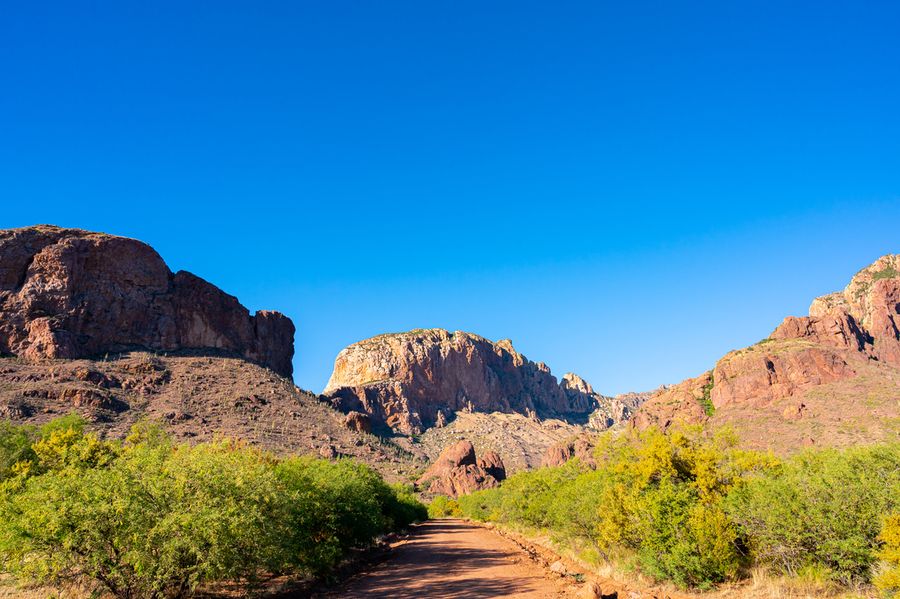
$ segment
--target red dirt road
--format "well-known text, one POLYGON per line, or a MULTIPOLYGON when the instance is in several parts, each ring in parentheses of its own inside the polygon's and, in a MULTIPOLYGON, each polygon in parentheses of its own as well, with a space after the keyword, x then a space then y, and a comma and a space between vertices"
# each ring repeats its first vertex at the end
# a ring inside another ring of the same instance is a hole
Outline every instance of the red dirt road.
POLYGON ((578 588, 534 563, 510 541, 488 530, 460 520, 438 520, 427 522, 416 528, 409 540, 393 549, 391 557, 371 570, 356 576, 338 589, 320 597, 357 598, 432 599, 507 597, 544 598, 574 597, 578 588))

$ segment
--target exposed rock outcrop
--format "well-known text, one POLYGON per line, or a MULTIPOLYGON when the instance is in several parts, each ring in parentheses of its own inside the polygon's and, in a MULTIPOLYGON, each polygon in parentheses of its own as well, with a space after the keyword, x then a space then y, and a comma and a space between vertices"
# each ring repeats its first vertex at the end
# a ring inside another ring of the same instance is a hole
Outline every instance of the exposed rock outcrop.
POLYGON ((603 431, 618 425, 628 423, 639 407, 652 396, 654 392, 630 392, 610 397, 597 394, 597 408, 590 414, 587 424, 588 428, 598 431, 603 431))
POLYGON ((596 466, 593 454, 595 443, 594 439, 588 435, 581 435, 573 439, 554 444, 547 449, 542 459, 541 467, 550 467, 561 466, 571 459, 576 458, 584 464, 592 468, 596 466))
POLYGON ((656 425, 666 428, 677 422, 692 423, 730 424, 741 430, 745 436, 754 436, 756 445, 787 449, 800 444, 800 429, 808 438, 813 427, 809 423, 818 421, 816 435, 823 444, 840 444, 841 437, 853 438, 847 431, 866 430, 872 439, 888 430, 882 424, 897 416, 896 398, 900 393, 900 256, 889 254, 857 273, 843 292, 823 296, 813 301, 808 316, 786 318, 767 339, 747 348, 727 353, 709 373, 660 390, 637 411, 631 423, 638 428, 656 425), (835 398, 841 398, 845 404, 835 403, 835 398), (832 403, 826 404, 823 398, 832 398, 832 403))
POLYGON ((878 360, 900 367, 900 255, 886 255, 857 273, 843 292, 828 295, 815 299, 812 303, 807 317, 789 317, 771 334, 772 339, 804 338, 820 344, 858 351, 878 360))
POLYGON ((520 413, 541 418, 554 417, 585 419, 597 406, 599 396, 579 377, 568 375, 560 384, 543 363, 532 362, 515 350, 508 339, 494 343, 482 337, 464 332, 449 332, 440 328, 382 335, 356 343, 341 351, 336 360, 333 373, 323 394, 341 411, 361 411, 370 414, 374 422, 405 434, 413 434, 443 423, 447 415, 459 411, 520 413))
POLYGON ((472 443, 466 440, 461 440, 443 450, 438 458, 418 480, 416 484, 432 495, 443 495, 454 498, 479 490, 496 487, 506 476, 505 468, 499 455, 492 451, 485 452, 482 457, 478 458, 472 443))
POLYGON ((0 353, 30 359, 71 359, 136 349, 171 351, 190 349, 210 349, 226 352, 267 367, 284 376, 292 375, 294 325, 288 318, 277 312, 261 311, 252 316, 236 299, 209 283, 183 270, 172 274, 162 259, 150 246, 135 240, 99 233, 48 226, 39 226, 0 231, 0 353))

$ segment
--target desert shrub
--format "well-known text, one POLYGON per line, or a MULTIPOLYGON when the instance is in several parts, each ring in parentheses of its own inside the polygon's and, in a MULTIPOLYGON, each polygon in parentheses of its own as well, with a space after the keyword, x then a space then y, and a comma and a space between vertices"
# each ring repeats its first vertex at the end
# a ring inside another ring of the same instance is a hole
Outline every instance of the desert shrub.
POLYGON ((831 579, 849 585, 869 581, 879 545, 878 537, 884 515, 900 509, 900 444, 837 450, 806 451, 786 461, 780 470, 753 477, 729 498, 728 511, 748 535, 755 558, 760 563, 791 575, 810 567, 825 571, 831 579))
POLYGON ((335 565, 350 548, 368 545, 379 535, 396 527, 410 524, 409 515, 422 516, 422 507, 413 507, 414 498, 405 493, 403 499, 372 470, 364 465, 348 460, 332 462, 302 457, 285 460, 275 467, 278 477, 290 492, 291 500, 287 522, 292 532, 288 544, 297 566, 319 575, 335 565))
MULTIPOLYGON (((253 579, 261 567, 277 568, 281 557, 278 539, 286 532, 278 517, 285 507, 274 476, 261 455, 222 443, 168 451, 140 445, 120 447, 118 453, 99 463, 55 463, 58 467, 23 480, 21 489, 6 496, 0 504, 0 548, 6 568, 20 579, 49 583, 82 577, 99 582, 107 590, 118 597, 160 597, 168 593, 187 594, 202 582, 222 578, 253 579)), ((94 455, 96 444, 88 434, 73 444, 56 432, 51 435, 51 456, 94 455)))
POLYGON ((31 463, 34 459, 34 454, 31 447, 37 431, 31 427, 17 426, 8 421, 0 421, 0 483, 14 475, 20 464, 31 463))
POLYGON ((643 432, 607 439, 597 448, 598 470, 605 479, 598 490, 597 544, 607 554, 628 550, 633 551, 642 570, 653 577, 671 580, 682 586, 704 587, 736 577, 747 562, 741 532, 724 510, 723 502, 728 493, 741 485, 746 473, 774 467, 775 461, 771 456, 737 450, 734 436, 726 431, 707 437, 697 428, 665 434, 653 428, 643 432))
MULTIPOLYGON (((39 458, 35 450, 35 445, 44 452, 45 468, 52 467, 52 453, 64 450, 66 445, 79 440, 83 433, 86 422, 82 417, 72 414, 54 419, 40 428, 28 425, 16 425, 6 420, 0 421, 0 483, 16 474, 31 472, 38 466, 39 458)), ((56 458, 65 459, 62 455, 57 455, 56 458)), ((68 459, 75 459, 74 455, 68 459)))
POLYGON ((883 569, 876 577, 874 581, 876 587, 889 596, 900 596, 900 514, 893 514, 885 519, 879 538, 883 545, 882 549, 877 555, 884 563, 883 569))
POLYGON ((427 506, 417 499, 413 485, 396 484, 391 485, 392 495, 387 501, 386 512, 393 523, 392 529, 403 529, 414 523, 423 521, 429 518, 429 514, 427 506))
POLYGON ((574 459, 562 466, 517 474, 504 481, 501 487, 462 497, 459 501, 463 513, 470 518, 525 526, 549 532, 556 540, 591 547, 597 555, 609 559, 618 556, 633 557, 645 573, 686 586, 705 586, 736 577, 747 561, 741 532, 725 511, 722 503, 730 490, 741 484, 745 473, 772 467, 776 461, 770 456, 736 450, 734 438, 728 432, 706 437, 697 429, 667 434, 653 428, 645 432, 603 437, 596 451, 597 470, 590 470, 574 459))
MULTIPOLYGON (((93 582, 101 591, 128 598, 182 597, 190 595, 202 583, 224 579, 242 582, 249 588, 266 576, 282 573, 321 574, 340 561, 349 549, 369 545, 377 535, 424 516, 425 509, 407 489, 388 486, 369 468, 346 460, 334 463, 308 458, 278 459, 270 454, 227 441, 190 446, 173 444, 160 428, 143 422, 136 425, 124 443, 102 442, 72 422, 27 432, 32 438, 30 453, 0 486, 0 568, 23 582, 54 584, 63 581, 93 582)), ((7 445, 22 453, 18 437, 4 428, 2 439, 15 439, 7 445)))
POLYGON ((443 495, 436 495, 428 505, 428 515, 430 518, 461 517, 463 514, 458 501, 443 495))

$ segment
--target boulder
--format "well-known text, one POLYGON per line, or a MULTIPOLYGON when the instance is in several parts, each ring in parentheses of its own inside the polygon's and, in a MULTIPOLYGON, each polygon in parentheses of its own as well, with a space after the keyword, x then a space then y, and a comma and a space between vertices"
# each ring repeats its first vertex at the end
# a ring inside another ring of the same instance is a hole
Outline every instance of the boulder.
POLYGON ((418 480, 417 484, 424 488, 432 495, 444 495, 454 498, 479 490, 496 487, 506 476, 506 471, 501 458, 496 452, 488 451, 481 458, 477 458, 473 444, 466 440, 462 440, 444 449, 438 458, 418 480))
POLYGON ((349 430, 360 433, 371 433, 371 423, 368 415, 360 412, 349 412, 345 417, 343 422, 345 427, 349 430))

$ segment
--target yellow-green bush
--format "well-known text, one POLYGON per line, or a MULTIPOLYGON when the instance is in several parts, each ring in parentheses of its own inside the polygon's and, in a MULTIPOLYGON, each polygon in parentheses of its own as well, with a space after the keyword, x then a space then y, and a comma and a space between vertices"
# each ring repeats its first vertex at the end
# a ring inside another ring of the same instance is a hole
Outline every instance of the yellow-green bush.
POLYGON ((428 505, 428 516, 431 518, 462 517, 463 513, 458 502, 455 500, 442 495, 436 495, 428 505))
POLYGON ((747 472, 769 468, 776 462, 769 456, 735 450, 732 436, 724 434, 706 438, 698 429, 668 434, 652 429, 642 433, 603 437, 596 451, 597 469, 592 471, 573 460, 558 468, 547 468, 512 476, 498 489, 482 491, 460 499, 462 510, 471 518, 519 524, 548 531, 560 541, 575 539, 594 548, 600 556, 633 555, 645 573, 686 586, 704 586, 736 577, 747 560, 743 553, 740 532, 722 508, 723 499, 747 472))
POLYGON ((564 466, 517 474, 498 487, 458 499, 463 512, 467 517, 541 529, 560 541, 594 549, 599 556, 635 564, 646 574, 684 586, 703 587, 742 576, 751 565, 760 565, 790 575, 810 572, 848 586, 870 583, 878 557, 887 565, 877 583, 892 592, 900 583, 900 521, 889 517, 881 529, 883 517, 900 509, 900 444, 836 450, 807 451, 783 461, 769 454, 738 450, 730 433, 705 434, 698 428, 663 433, 657 429, 601 437, 595 452, 597 467, 593 472, 572 460, 564 466))
POLYGON ((885 519, 879 538, 883 546, 877 557, 884 561, 884 569, 874 580, 876 587, 891 597, 900 596, 900 514, 894 514, 885 519))

